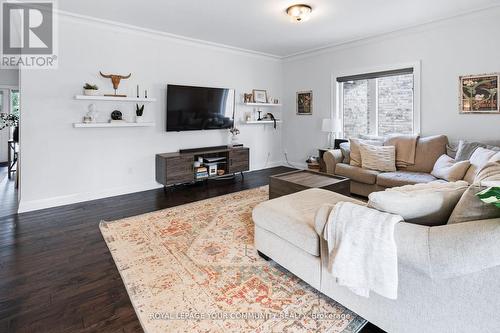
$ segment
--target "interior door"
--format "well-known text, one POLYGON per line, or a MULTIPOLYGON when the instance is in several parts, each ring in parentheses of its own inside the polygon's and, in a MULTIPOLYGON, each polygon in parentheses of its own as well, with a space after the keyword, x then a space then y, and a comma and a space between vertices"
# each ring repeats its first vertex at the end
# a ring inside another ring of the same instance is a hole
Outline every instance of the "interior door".
MULTIPOLYGON (((6 128, 0 130, 0 163, 7 162, 8 157, 7 152, 7 143, 10 137, 10 128, 6 127, 6 128)), ((10 89, 0 89, 0 113, 10 113, 10 89)))

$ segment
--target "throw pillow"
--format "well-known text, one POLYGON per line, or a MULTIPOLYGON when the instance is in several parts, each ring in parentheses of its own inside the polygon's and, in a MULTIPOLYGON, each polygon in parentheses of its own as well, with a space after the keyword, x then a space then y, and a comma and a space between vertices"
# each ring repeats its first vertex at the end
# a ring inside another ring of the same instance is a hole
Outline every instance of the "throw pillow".
POLYGON ((458 146, 456 154, 455 159, 457 162, 465 160, 470 160, 471 157, 475 150, 479 147, 485 148, 486 144, 479 143, 477 142, 469 142, 464 140, 460 140, 458 146))
POLYGON ((367 169, 385 172, 389 172, 396 171, 396 151, 395 146, 377 146, 369 145, 361 143, 359 148, 361 156, 362 168, 367 169))
POLYGON ((495 156, 494 154, 492 158, 490 158, 489 162, 500 162, 500 152, 496 153, 495 156))
POLYGON ((470 158, 470 164, 471 164, 464 177, 464 180, 471 184, 473 183, 475 178, 478 173, 489 161, 496 153, 495 151, 486 149, 479 146, 473 153, 470 158))
POLYGON ((342 162, 346 164, 350 164, 350 155, 351 153, 350 146, 349 142, 344 142, 339 145, 339 147, 342 152, 343 157, 343 161, 342 162))
POLYGON ((472 185, 464 193, 455 207, 448 221, 448 224, 452 224, 487 219, 500 218, 500 209, 494 205, 488 204, 480 200, 476 195, 479 192, 487 188, 486 186, 472 185))
POLYGON ((433 169, 431 173, 434 177, 446 180, 452 182, 457 181, 463 179, 467 171, 470 166, 469 160, 457 162, 452 158, 445 154, 443 154, 436 162, 433 169))
POLYGON ((350 142, 350 165, 361 167, 361 156, 360 149, 359 147, 361 143, 377 146, 382 146, 383 142, 382 141, 370 140, 366 140, 356 139, 354 138, 349 140, 350 142))
POLYGON ((460 140, 458 146, 455 158, 456 161, 469 160, 477 148, 485 148, 489 150, 498 151, 496 152, 500 151, 500 147, 495 146, 477 142, 469 142, 464 140, 460 140))
POLYGON ((488 181, 500 181, 500 161, 493 158, 478 172, 478 173, 474 179, 473 185, 474 184, 480 184, 481 182, 488 181))
POLYGON ((452 145, 448 144, 447 146, 446 144, 446 154, 454 159, 456 158, 457 152, 457 148, 459 147, 452 145))
POLYGON ((468 185, 465 181, 452 182, 448 183, 440 181, 435 181, 429 183, 403 186, 391 188, 381 192, 374 192, 369 195, 368 207, 394 214, 401 215, 406 222, 430 226, 442 225, 446 224, 451 213, 464 192, 468 189, 468 185))

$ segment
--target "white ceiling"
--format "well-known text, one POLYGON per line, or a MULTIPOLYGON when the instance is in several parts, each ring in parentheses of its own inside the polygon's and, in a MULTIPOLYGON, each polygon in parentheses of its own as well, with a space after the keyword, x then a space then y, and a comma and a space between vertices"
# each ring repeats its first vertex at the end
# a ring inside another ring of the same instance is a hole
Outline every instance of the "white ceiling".
POLYGON ((287 56, 327 46, 385 33, 489 7, 500 4, 500 0, 303 0, 292 1, 288 0, 87 0, 84 1, 59 0, 58 5, 61 10, 174 34, 278 56, 287 56), (309 22, 297 23, 291 22, 284 12, 288 6, 297 3, 305 3, 313 6, 313 13, 309 22))

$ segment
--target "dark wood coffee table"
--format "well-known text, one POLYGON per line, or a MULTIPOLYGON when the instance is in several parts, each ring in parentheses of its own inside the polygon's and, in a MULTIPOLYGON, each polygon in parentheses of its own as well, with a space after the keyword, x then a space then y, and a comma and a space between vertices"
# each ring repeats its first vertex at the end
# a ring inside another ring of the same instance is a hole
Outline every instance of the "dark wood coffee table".
POLYGON ((269 191, 269 198, 271 199, 290 194, 311 188, 319 188, 350 196, 350 179, 343 177, 333 175, 309 170, 297 170, 281 174, 270 176, 269 191))

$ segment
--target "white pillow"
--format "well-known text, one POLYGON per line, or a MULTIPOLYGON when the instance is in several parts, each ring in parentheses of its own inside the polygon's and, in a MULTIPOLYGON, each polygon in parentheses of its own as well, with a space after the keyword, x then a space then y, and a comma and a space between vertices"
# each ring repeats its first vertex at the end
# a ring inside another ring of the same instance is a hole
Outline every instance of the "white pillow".
POLYGON ((363 144, 361 143, 377 146, 383 146, 383 142, 382 141, 370 140, 364 140, 352 138, 350 140, 349 138, 350 146, 350 165, 355 166, 361 167, 362 165, 361 161, 360 144, 363 144))
POLYGON ((478 147, 473 153, 470 158, 470 166, 468 170, 463 179, 470 184, 474 183, 474 179, 478 173, 497 153, 496 151, 491 150, 480 147, 478 147))
POLYGON ((446 224, 451 213, 463 194, 468 189, 468 183, 464 181, 451 182, 435 181, 429 183, 403 186, 391 188, 381 192, 374 192, 369 195, 369 199, 368 206, 377 210, 402 216, 406 222, 430 226, 442 225, 446 224))
POLYGON ((470 162, 468 160, 457 162, 452 158, 445 154, 443 154, 436 162, 431 173, 434 177, 446 180, 452 182, 462 180, 470 166, 470 162))
POLYGON ((361 143, 359 147, 360 149, 362 168, 386 172, 396 171, 396 151, 395 146, 375 146, 361 143))

